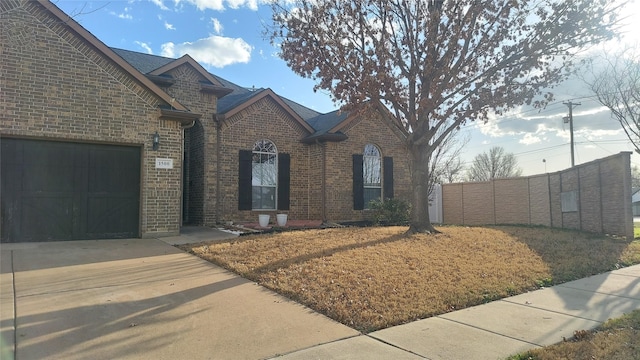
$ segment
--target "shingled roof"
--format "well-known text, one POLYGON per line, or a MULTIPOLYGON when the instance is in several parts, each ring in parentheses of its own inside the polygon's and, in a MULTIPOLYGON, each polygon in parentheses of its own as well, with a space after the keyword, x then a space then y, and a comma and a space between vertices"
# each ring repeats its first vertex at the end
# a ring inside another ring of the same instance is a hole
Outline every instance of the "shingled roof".
MULTIPOLYGON (((333 141, 346 139, 346 135, 339 133, 337 137, 333 136, 327 137, 329 131, 348 118, 348 113, 337 110, 329 113, 323 114, 291 100, 278 95, 283 102, 312 128, 315 132, 302 141, 309 142, 319 140, 331 140, 333 141)), ((219 98, 217 105, 217 110, 219 114, 224 114, 249 101, 255 96, 261 93, 264 89, 251 89, 240 86, 226 79, 220 77, 214 74, 210 74, 224 86, 222 87, 232 90, 229 94, 219 98)), ((172 58, 115 48, 111 48, 114 52, 143 74, 149 75, 155 70, 168 65, 177 60, 172 58)))

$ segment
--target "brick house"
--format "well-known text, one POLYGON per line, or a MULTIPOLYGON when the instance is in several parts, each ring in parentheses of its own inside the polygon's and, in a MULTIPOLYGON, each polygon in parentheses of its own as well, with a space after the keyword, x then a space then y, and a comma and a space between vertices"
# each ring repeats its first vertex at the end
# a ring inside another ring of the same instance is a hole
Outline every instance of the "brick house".
POLYGON ((383 197, 408 197, 410 178, 402 125, 381 106, 373 106, 365 113, 352 114, 336 111, 324 115, 287 99, 268 89, 246 89, 210 73, 187 54, 177 60, 108 47, 47 0, 29 1, 7 0, 0 2, 0 82, 1 206, 3 242, 133 237, 158 237, 178 234, 183 224, 212 226, 224 222, 256 222, 258 214, 287 213, 292 220, 348 221, 365 219, 367 200, 383 197))

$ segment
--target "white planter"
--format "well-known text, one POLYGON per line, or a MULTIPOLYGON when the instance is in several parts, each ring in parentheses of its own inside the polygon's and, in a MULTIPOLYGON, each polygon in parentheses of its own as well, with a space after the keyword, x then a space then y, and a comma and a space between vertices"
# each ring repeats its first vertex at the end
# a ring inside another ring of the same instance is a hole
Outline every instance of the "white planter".
POLYGON ((260 214, 259 217, 259 225, 262 227, 267 227, 269 223, 270 219, 270 215, 266 214, 260 214))
POLYGON ((277 214, 276 217, 278 226, 283 227, 286 225, 288 216, 287 214, 277 214))

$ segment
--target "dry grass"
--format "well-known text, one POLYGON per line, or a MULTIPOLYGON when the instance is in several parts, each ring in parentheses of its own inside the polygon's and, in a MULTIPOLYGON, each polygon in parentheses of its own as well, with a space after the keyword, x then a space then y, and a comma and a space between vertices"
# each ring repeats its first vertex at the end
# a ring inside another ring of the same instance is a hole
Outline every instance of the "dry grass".
POLYGON ((619 360, 640 359, 640 310, 636 310, 620 318, 608 321, 594 331, 578 331, 573 339, 557 344, 510 357, 509 360, 554 360, 563 359, 586 360, 598 359, 619 360))
POLYGON ((565 230, 523 227, 441 227, 442 234, 404 236, 405 227, 371 227, 297 231, 238 238, 230 242, 185 245, 180 248, 233 271, 266 287, 274 290, 351 327, 366 332, 404 323, 501 298, 544 286, 607 271, 617 267, 640 262, 640 242, 629 242, 565 230))

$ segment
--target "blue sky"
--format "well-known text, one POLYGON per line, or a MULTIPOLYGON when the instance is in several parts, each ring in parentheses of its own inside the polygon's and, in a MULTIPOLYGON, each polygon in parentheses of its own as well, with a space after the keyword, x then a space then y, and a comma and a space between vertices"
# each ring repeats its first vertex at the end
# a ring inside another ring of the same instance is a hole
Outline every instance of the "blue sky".
MULTIPOLYGON (((187 53, 202 64, 207 70, 241 86, 272 89, 280 95, 323 113, 337 109, 326 92, 313 92, 314 81, 295 75, 277 55, 277 50, 263 34, 270 17, 270 10, 263 0, 121 0, 104 1, 53 0, 55 4, 108 46, 175 58, 187 53)), ((632 146, 616 121, 610 119, 608 111, 601 109, 580 81, 570 80, 553 90, 557 100, 541 112, 525 107, 514 109, 510 114, 492 119, 488 124, 471 123, 463 127, 461 134, 470 138, 462 154, 464 162, 470 163, 475 155, 487 151, 493 146, 501 146, 515 155, 525 175, 557 171, 570 167, 569 125, 563 124, 562 117, 567 115, 568 108, 561 102, 571 100, 582 104, 574 109, 574 134, 576 145, 575 155, 577 164, 625 151, 632 151, 632 146)), ((629 25, 624 29, 627 33, 620 42, 613 42, 591 51, 612 51, 629 43, 638 43, 640 31, 640 1, 636 0, 628 9, 629 25)), ((632 165, 640 166, 640 155, 632 155, 632 165)))

